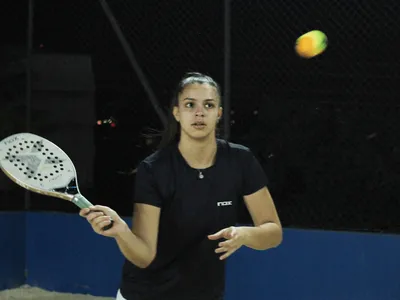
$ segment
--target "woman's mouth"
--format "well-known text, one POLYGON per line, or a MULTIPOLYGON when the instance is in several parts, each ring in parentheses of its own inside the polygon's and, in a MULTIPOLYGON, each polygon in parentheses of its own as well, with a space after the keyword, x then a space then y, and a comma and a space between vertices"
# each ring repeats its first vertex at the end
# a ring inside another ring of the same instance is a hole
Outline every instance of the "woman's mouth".
POLYGON ((205 123, 201 122, 195 122, 197 123, 193 123, 192 126, 196 129, 200 130, 205 128, 206 127, 205 123))

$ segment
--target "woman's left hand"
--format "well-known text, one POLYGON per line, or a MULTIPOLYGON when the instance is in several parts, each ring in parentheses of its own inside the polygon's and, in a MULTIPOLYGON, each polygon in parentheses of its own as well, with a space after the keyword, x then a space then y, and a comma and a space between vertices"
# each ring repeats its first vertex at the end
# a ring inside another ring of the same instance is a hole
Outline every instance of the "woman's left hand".
POLYGON ((224 238, 225 240, 218 244, 219 248, 214 251, 217 253, 224 253, 220 258, 220 260, 226 259, 228 257, 242 246, 244 245, 244 237, 242 232, 239 227, 232 226, 227 228, 223 229, 216 233, 208 236, 209 240, 216 240, 224 238))

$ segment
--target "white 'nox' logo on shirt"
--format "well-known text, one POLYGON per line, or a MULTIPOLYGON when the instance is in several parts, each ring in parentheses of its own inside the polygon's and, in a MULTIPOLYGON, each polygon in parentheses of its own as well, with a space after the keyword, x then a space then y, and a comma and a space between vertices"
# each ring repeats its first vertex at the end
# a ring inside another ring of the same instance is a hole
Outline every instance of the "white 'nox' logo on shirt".
POLYGON ((232 201, 226 201, 222 202, 217 202, 217 206, 231 206, 232 205, 232 201))

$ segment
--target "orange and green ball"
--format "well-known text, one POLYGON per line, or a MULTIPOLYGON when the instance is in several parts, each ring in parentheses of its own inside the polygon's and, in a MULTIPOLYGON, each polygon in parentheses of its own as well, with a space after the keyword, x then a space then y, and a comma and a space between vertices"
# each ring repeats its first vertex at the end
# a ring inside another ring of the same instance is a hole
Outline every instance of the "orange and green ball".
POLYGON ((296 53, 300 56, 304 58, 311 58, 321 54, 326 50, 328 42, 327 36, 321 31, 317 30, 313 30, 300 36, 296 41, 295 47, 296 53))

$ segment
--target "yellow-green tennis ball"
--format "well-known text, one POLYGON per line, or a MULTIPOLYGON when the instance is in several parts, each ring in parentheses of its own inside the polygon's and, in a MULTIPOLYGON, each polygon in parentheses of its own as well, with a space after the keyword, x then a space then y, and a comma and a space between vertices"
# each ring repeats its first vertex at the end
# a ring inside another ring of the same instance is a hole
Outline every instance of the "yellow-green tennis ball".
POLYGON ((324 52, 327 47, 328 41, 327 36, 322 32, 318 30, 314 30, 300 36, 296 41, 295 49, 298 55, 305 58, 311 58, 316 56, 324 52))

